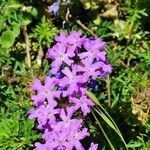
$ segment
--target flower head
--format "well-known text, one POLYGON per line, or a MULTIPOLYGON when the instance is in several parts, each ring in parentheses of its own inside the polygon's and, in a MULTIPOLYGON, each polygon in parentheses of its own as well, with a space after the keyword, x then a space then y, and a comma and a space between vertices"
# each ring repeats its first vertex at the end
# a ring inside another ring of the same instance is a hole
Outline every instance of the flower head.
POLYGON ((60 85, 63 86, 67 86, 68 88, 66 92, 67 96, 69 93, 70 95, 74 93, 72 92, 78 92, 80 86, 78 85, 83 83, 87 82, 86 81, 83 76, 84 75, 78 75, 77 72, 77 66, 75 65, 73 66, 72 67, 72 71, 67 67, 66 67, 61 71, 64 73, 65 77, 63 78, 62 79, 60 85))
POLYGON ((60 0, 58 0, 50 6, 48 8, 49 12, 53 13, 55 15, 58 13, 60 5, 60 0))
POLYGON ((31 98, 36 106, 38 106, 42 104, 43 104, 44 100, 47 99, 47 100, 51 105, 55 105, 57 104, 55 100, 53 99, 57 97, 57 98, 60 97, 61 91, 58 91, 54 90, 54 88, 57 84, 57 80, 54 79, 56 78, 51 78, 47 76, 45 79, 45 85, 42 85, 41 82, 40 83, 38 79, 35 79, 34 83, 31 87, 31 89, 35 89, 33 90, 37 91, 37 94, 32 96, 31 98))
POLYGON ((71 65, 74 61, 71 59, 69 59, 75 56, 74 52, 68 51, 67 52, 67 48, 64 46, 66 45, 58 44, 54 46, 50 49, 48 49, 47 57, 53 59, 52 65, 51 63, 52 68, 51 72, 55 74, 56 73, 57 73, 60 68, 60 66, 64 63, 65 63, 69 66, 71 66, 71 65))
POLYGON ((94 105, 93 101, 87 98, 88 97, 84 95, 80 97, 80 99, 73 97, 75 98, 70 98, 70 102, 74 103, 75 105, 76 110, 80 108, 81 108, 82 113, 83 111, 84 116, 88 115, 86 114, 90 112, 90 106, 94 106, 94 105))
MULTIPOLYGON (((30 98, 34 101, 35 108, 29 111, 29 118, 37 120, 38 124, 38 128, 41 129, 44 133, 42 137, 43 139, 43 143, 35 143, 36 150, 74 150, 72 149, 80 150, 84 150, 84 148, 81 141, 89 135, 88 129, 83 127, 83 120, 75 117, 77 113, 76 112, 80 110, 84 116, 91 112, 91 107, 94 106, 94 102, 86 96, 86 92, 89 87, 91 87, 95 90, 98 90, 99 86, 96 80, 97 77, 104 77, 113 70, 107 60, 106 53, 103 49, 105 48, 105 42, 98 38, 88 38, 81 35, 81 32, 72 31, 68 36, 63 31, 57 36, 55 38, 56 45, 54 43, 53 47, 48 49, 47 56, 52 61, 51 65, 51 69, 43 84, 39 79, 35 79, 34 83, 31 85, 31 89, 37 93, 30 98), (61 105, 62 101, 64 101, 66 105, 61 105)), ((55 14, 58 12, 60 4, 60 0, 57 0, 53 5, 49 7, 50 11, 55 14)), ((98 150, 98 144, 91 143, 89 150, 98 150)), ((62 1, 67 3, 66 0, 62 1)))
POLYGON ((97 150, 98 148, 98 144, 94 144, 93 141, 90 146, 89 150, 97 150))
POLYGON ((40 129, 44 128, 42 127, 48 123, 51 124, 55 123, 56 119, 55 115, 59 113, 61 111, 58 109, 54 109, 55 106, 47 105, 48 106, 42 105, 38 108, 36 109, 31 109, 29 112, 30 115, 29 116, 30 119, 37 119, 38 123, 39 123, 38 128, 40 129))

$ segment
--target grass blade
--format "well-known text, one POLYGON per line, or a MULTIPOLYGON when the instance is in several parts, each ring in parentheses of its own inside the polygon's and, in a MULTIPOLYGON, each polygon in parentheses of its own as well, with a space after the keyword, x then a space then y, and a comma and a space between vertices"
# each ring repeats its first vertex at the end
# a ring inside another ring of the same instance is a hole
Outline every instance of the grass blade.
POLYGON ((118 127, 115 122, 109 114, 105 109, 100 103, 99 101, 92 92, 88 91, 86 91, 86 93, 90 99, 94 101, 104 112, 104 114, 100 109, 96 110, 95 110, 102 118, 111 128, 115 130, 115 131, 119 136, 124 144, 126 148, 127 149, 128 149, 127 145, 118 127))
POLYGON ((109 139, 103 128, 97 118, 93 112, 92 113, 96 121, 104 135, 106 139, 110 146, 111 150, 115 150, 114 146, 113 145, 109 139))

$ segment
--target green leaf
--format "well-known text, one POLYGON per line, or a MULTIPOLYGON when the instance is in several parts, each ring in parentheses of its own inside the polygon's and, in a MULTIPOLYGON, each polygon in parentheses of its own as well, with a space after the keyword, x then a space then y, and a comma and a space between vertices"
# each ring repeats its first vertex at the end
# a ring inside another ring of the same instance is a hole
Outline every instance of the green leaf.
POLYGON ((12 27, 13 33, 16 38, 20 33, 20 25, 18 24, 13 24, 12 27))
POLYGON ((31 14, 24 12, 23 13, 18 15, 19 24, 22 25, 27 25, 31 23, 32 19, 32 18, 31 14))
POLYGON ((8 30, 8 31, 3 32, 1 37, 0 42, 2 46, 3 47, 8 48, 12 46, 15 40, 15 37, 12 31, 8 30))
POLYGON ((115 122, 109 114, 105 109, 99 102, 99 101, 92 92, 88 91, 86 91, 86 93, 89 97, 89 98, 95 102, 101 109, 101 110, 99 109, 97 110, 96 108, 95 110, 102 118, 111 128, 115 130, 115 131, 119 136, 123 142, 126 148, 127 149, 128 149, 125 141, 118 127, 115 122), (101 111, 102 110, 104 111, 104 113, 101 111))
POLYGON ((97 105, 100 105, 99 101, 92 92, 88 91, 86 91, 86 93, 90 99, 94 101, 97 105))
POLYGON ((115 150, 115 149, 111 141, 104 130, 100 123, 100 122, 94 113, 92 112, 93 115, 95 119, 101 130, 107 141, 108 142, 111 149, 111 150, 115 150))
POLYGON ((94 109, 101 117, 107 124, 108 125, 118 133, 118 132, 116 128, 109 118, 99 109, 100 110, 94 109))
POLYGON ((30 144, 30 138, 32 138, 31 133, 32 135, 32 129, 34 125, 33 121, 29 120, 26 120, 25 119, 23 128, 24 130, 23 129, 25 138, 27 144, 30 144))
POLYGON ((31 13, 33 17, 37 17, 38 16, 38 12, 36 8, 33 7, 31 11, 31 13))
POLYGON ((143 146, 142 145, 142 143, 137 141, 135 143, 131 143, 127 144, 127 147, 130 148, 135 148, 143 146))

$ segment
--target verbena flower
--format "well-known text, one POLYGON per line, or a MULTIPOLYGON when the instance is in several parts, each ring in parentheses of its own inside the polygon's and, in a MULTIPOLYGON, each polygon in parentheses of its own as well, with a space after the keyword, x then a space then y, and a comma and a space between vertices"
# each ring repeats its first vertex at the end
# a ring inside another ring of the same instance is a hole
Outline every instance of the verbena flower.
POLYGON ((32 119, 37 119, 39 125, 38 126, 39 129, 42 129, 44 125, 46 125, 48 122, 50 125, 56 122, 56 117, 54 116, 60 112, 60 109, 55 109, 53 108, 57 105, 51 106, 53 105, 46 105, 48 106, 43 105, 42 104, 39 108, 30 110, 29 114, 30 112, 29 118, 32 119))
MULTIPOLYGON (((61 0, 58 0, 55 2, 50 6, 48 6, 48 11, 54 14, 54 15, 58 14, 59 10, 60 10, 61 0)), ((68 4, 72 1, 70 0, 63 0, 61 1, 67 4, 68 4)))
POLYGON ((60 97, 61 91, 58 91, 54 90, 54 88, 57 84, 56 80, 54 79, 56 78, 51 78, 47 76, 45 79, 45 85, 42 85, 40 81, 37 79, 35 80, 33 86, 32 84, 31 89, 35 90, 36 92, 37 90, 37 94, 32 96, 31 98, 36 106, 43 104, 43 102, 46 100, 50 103, 48 104, 55 105, 57 104, 55 100, 53 99, 57 97, 57 98, 60 97))
POLYGON ((53 129, 54 130, 48 131, 50 130, 45 130, 45 132, 43 136, 44 140, 45 138, 46 144, 51 143, 52 146, 50 146, 54 149, 58 149, 59 146, 63 147, 67 150, 71 150, 76 147, 78 150, 78 147, 83 147, 81 143, 80 144, 80 140, 84 139, 87 136, 89 136, 89 133, 88 133, 86 128, 81 129, 82 125, 82 121, 81 121, 77 119, 75 119, 75 121, 69 124, 68 125, 67 127, 63 126, 61 128, 57 129, 58 126, 54 126, 53 129))
POLYGON ((59 70, 61 65, 62 65, 63 62, 67 64, 68 66, 72 66, 71 65, 74 61, 71 59, 69 59, 75 56, 74 52, 68 51, 67 50, 66 46, 61 44, 58 44, 56 45, 50 49, 48 49, 47 57, 52 59, 54 60, 51 65, 52 67, 52 68, 51 72, 55 74, 59 70))
POLYGON ((106 59, 106 52, 102 50, 105 48, 105 42, 101 41, 103 40, 97 39, 93 39, 91 40, 87 38, 86 39, 83 44, 83 45, 86 50, 86 52, 80 53, 78 55, 80 58, 81 59, 87 58, 91 60, 92 62, 94 59, 99 60, 105 61, 106 59))
POLYGON ((92 142, 90 147, 89 150, 97 150, 98 148, 98 144, 95 144, 92 142))
POLYGON ((72 118, 73 115, 75 111, 74 107, 69 107, 66 109, 67 113, 66 114, 63 108, 60 113, 60 118, 61 120, 56 124, 52 125, 52 128, 58 131, 61 131, 62 128, 69 128, 72 124, 74 127, 74 124, 78 121, 82 123, 82 121, 81 120, 73 119, 72 118))
POLYGON ((92 77, 92 79, 96 79, 96 77, 100 76, 100 72, 99 69, 101 68, 101 64, 102 63, 98 62, 93 63, 93 61, 87 58, 83 60, 82 59, 83 66, 79 65, 78 64, 77 69, 79 72, 83 72, 84 78, 87 78, 87 82, 89 78, 92 77))
POLYGON ((68 44, 67 43, 67 37, 65 33, 64 32, 60 32, 60 35, 56 35, 55 37, 55 41, 64 45, 68 44))
POLYGON ((55 16, 58 12, 60 7, 60 2, 62 1, 58 0, 50 6, 48 8, 49 12, 53 13, 55 16))
POLYGON ((80 99, 73 97, 75 98, 70 98, 70 102, 71 102, 75 104, 75 108, 77 111, 80 107, 82 112, 83 112, 84 116, 88 115, 86 114, 90 112, 90 107, 93 106, 94 106, 93 100, 92 102, 90 99, 88 99, 86 95, 82 95, 80 98, 80 99))
POLYGON ((35 149, 33 150, 53 150, 53 147, 52 149, 51 144, 42 144, 38 142, 36 142, 35 145, 35 149))
POLYGON ((70 50, 75 50, 77 48, 81 48, 82 42, 83 44, 83 39, 81 38, 81 34, 82 33, 73 31, 70 33, 70 37, 69 35, 67 39, 68 43, 68 48, 72 49, 70 50))
MULTIPOLYGON (((83 120, 78 118, 74 117, 77 111, 82 111, 84 117, 91 112, 91 107, 94 106, 94 102, 86 96, 86 90, 91 87, 95 90, 98 90, 98 84, 96 78, 100 77, 104 77, 113 70, 112 69, 111 65, 107 63, 106 53, 104 50, 105 46, 105 42, 98 38, 89 38, 82 36, 80 32, 72 31, 68 36, 63 32, 55 37, 56 44, 52 48, 48 48, 47 57, 52 60, 51 67, 47 77, 45 78, 44 85, 39 79, 35 79, 33 84, 31 85, 31 89, 35 91, 35 95, 31 97, 35 106, 36 107, 29 111, 29 119, 36 119, 38 123, 38 129, 40 129, 44 132, 43 136, 43 143, 35 143, 36 150, 85 150, 82 144, 82 140, 86 137, 90 135, 87 128, 83 127, 83 120), (65 102, 65 106, 61 104, 65 102)), ((91 143, 89 150, 98 150, 98 144, 91 143)), ((59 1, 57 1, 57 5, 55 4, 52 6, 57 8, 54 12, 57 13, 59 1)))
POLYGON ((83 75, 77 75, 77 66, 73 65, 75 66, 72 66, 72 71, 67 67, 66 67, 61 71, 64 73, 65 77, 62 79, 61 84, 63 86, 67 85, 66 86, 68 87, 67 92, 67 93, 71 95, 72 94, 74 93, 72 92, 78 92, 79 88, 79 83, 84 83, 87 81, 85 80, 83 75))

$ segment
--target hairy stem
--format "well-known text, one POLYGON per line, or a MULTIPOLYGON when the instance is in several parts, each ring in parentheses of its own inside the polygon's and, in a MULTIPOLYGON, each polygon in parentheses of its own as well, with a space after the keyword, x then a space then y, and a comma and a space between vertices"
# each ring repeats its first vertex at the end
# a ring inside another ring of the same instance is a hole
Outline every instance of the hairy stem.
POLYGON ((30 42, 27 32, 27 26, 23 26, 23 32, 25 43, 25 49, 26 55, 25 62, 29 68, 30 66, 31 68, 31 61, 30 50, 31 50, 30 46, 30 42))
POLYGON ((43 51, 41 45, 38 52, 37 60, 36 58, 36 60, 38 65, 41 66, 42 62, 43 54, 44 56, 43 51))
POLYGON ((85 26, 78 18, 77 20, 75 20, 77 24, 81 26, 84 30, 88 31, 91 35, 96 36, 97 36, 94 32, 94 31, 85 26))

